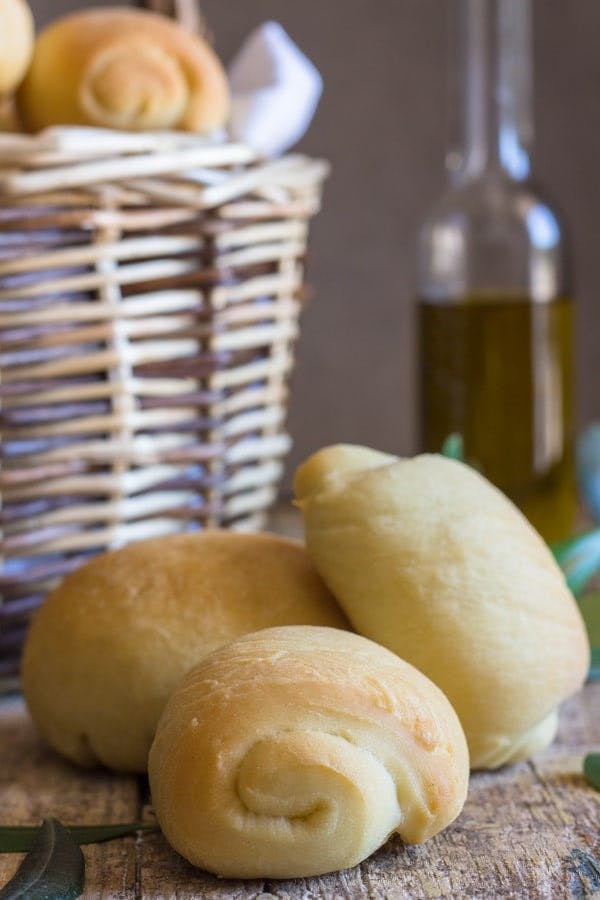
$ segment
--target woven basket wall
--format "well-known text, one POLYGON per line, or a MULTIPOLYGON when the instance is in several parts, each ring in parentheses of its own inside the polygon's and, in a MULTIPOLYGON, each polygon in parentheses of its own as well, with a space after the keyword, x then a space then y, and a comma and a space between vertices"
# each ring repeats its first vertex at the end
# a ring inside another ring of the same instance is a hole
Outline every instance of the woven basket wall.
POLYGON ((93 554, 143 538, 207 526, 258 529, 274 497, 290 441, 285 429, 287 383, 298 326, 308 219, 317 211, 325 164, 298 155, 261 163, 247 146, 236 144, 209 145, 187 135, 138 135, 61 128, 36 137, 0 136, 0 540, 0 682, 15 676, 28 619, 55 581, 93 554))

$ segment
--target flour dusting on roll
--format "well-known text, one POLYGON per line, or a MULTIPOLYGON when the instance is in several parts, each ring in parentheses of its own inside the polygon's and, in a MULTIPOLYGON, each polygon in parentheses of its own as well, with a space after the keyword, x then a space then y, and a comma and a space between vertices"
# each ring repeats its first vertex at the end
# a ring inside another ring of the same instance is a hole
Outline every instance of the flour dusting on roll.
POLYGON ((185 679, 170 699, 161 718, 149 758, 149 772, 153 801, 159 823, 172 846, 192 863, 221 876, 247 878, 309 877, 355 865, 376 850, 396 830, 405 841, 418 844, 445 828, 460 813, 466 796, 469 766, 465 739, 456 714, 440 690, 418 671, 382 647, 357 635, 331 628, 300 626, 268 629, 244 636, 205 658, 185 679))

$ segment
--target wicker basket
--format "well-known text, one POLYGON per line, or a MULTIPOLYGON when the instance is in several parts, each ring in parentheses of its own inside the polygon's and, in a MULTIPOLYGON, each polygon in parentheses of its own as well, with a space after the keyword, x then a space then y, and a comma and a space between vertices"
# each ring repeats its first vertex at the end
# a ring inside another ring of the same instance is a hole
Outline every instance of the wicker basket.
POLYGON ((296 155, 265 163, 241 144, 210 144, 183 134, 139 135, 80 129, 57 129, 36 137, 0 137, 0 396, 1 475, 0 676, 4 684, 17 673, 20 650, 29 617, 55 581, 95 553, 140 539, 209 526, 257 529, 274 497, 290 441, 285 429, 287 382, 297 330, 308 219, 317 210, 326 164, 296 155))

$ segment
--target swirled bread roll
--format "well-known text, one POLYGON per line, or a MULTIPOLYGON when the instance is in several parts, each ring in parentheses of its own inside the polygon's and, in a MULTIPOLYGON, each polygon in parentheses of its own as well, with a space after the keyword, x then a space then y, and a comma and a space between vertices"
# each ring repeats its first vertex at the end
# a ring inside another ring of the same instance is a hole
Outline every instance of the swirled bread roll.
POLYGON ((25 0, 0 0, 0 99, 5 95, 11 94, 18 86, 24 76, 32 54, 34 42, 34 26, 31 11, 25 0))
POLYGON ((406 842, 421 843, 455 820, 465 801, 468 779, 468 755, 465 739, 456 714, 440 690, 414 668, 380 646, 360 636, 335 629, 305 626, 267 629, 242 637, 205 658, 185 679, 166 705, 149 757, 149 774, 153 801, 159 823, 172 846, 195 865, 225 877, 303 878, 355 865, 377 849, 396 830, 406 842))
POLYGON ((177 24, 160 15, 141 10, 122 8, 104 8, 79 12, 55 21, 40 34, 36 42, 32 63, 18 95, 20 111, 25 124, 32 132, 53 125, 90 125, 130 130, 175 129, 198 132, 208 132, 223 126, 229 112, 229 90, 223 67, 210 46, 201 38, 190 34, 177 24))
POLYGON ((434 454, 403 460, 367 448, 341 445, 320 450, 298 469, 295 480, 296 497, 304 515, 307 546, 316 566, 359 632, 385 645, 429 676, 444 692, 459 715, 468 740, 472 767, 491 767, 526 758, 549 744, 555 735, 558 704, 581 687, 589 668, 589 648, 584 624, 562 574, 545 543, 511 502, 472 468, 434 454))
POLYGON ((185 673, 206 654, 242 634, 273 625, 308 624, 350 627, 299 543, 271 535, 248 535, 222 531, 207 531, 144 541, 98 557, 68 576, 50 596, 36 616, 26 642, 22 671, 23 691, 34 722, 47 742, 70 760, 86 767, 100 763, 117 770, 146 772, 148 753, 158 720, 167 699, 185 673))

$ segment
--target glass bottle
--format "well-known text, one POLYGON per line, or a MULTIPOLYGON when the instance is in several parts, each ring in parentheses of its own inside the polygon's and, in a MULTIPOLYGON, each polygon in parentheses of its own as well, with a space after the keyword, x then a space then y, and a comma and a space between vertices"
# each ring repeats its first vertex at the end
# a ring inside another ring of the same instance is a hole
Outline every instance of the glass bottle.
POLYGON ((511 497, 550 543, 570 534, 576 509, 572 446, 572 302, 565 257, 563 227, 557 215, 530 180, 529 146, 532 138, 531 93, 531 0, 451 0, 452 104, 454 130, 448 156, 449 186, 420 231, 418 285, 421 374, 421 423, 423 448, 436 453, 450 433, 462 434, 466 459, 511 497))

